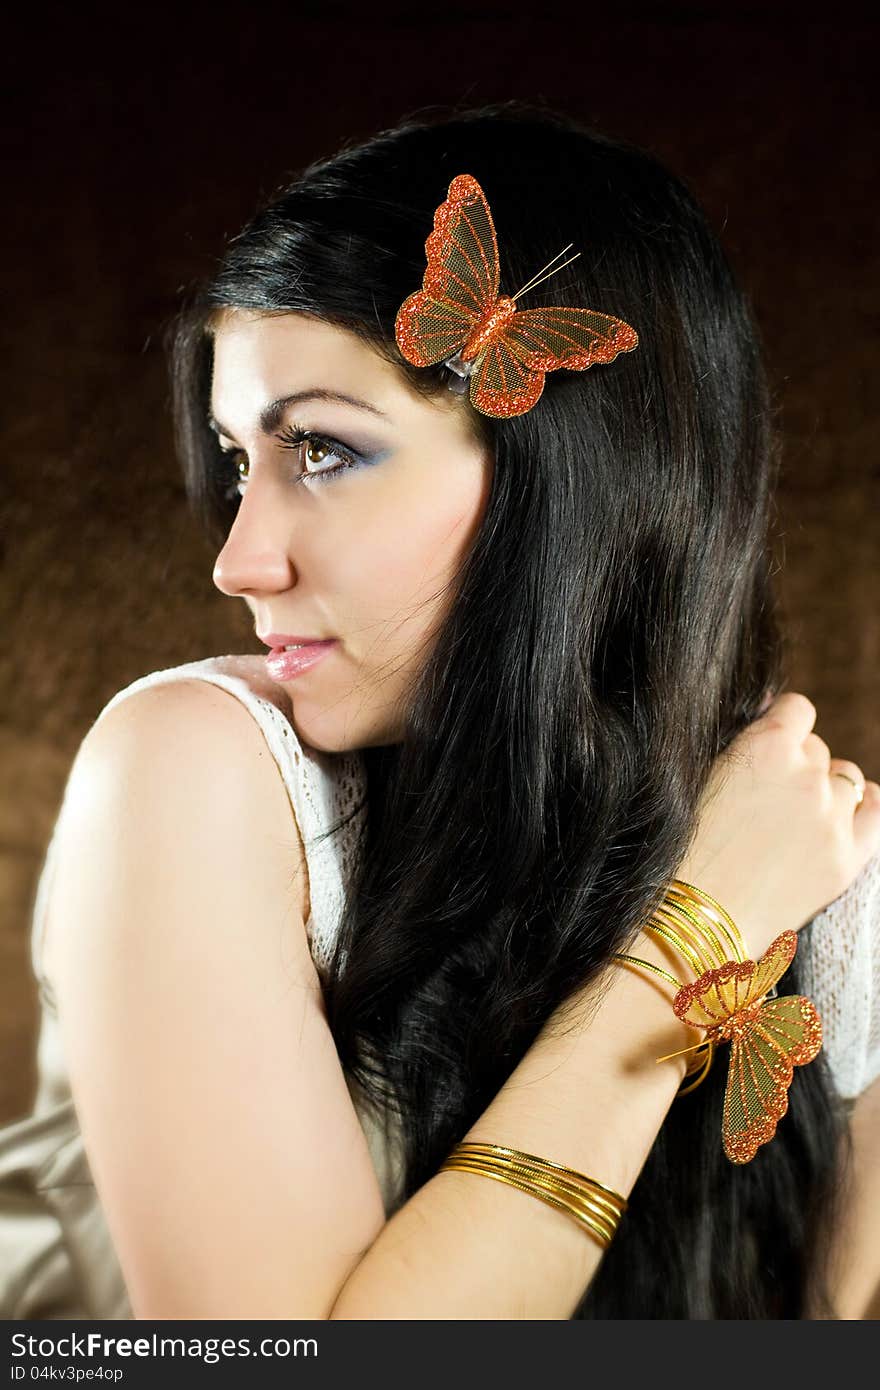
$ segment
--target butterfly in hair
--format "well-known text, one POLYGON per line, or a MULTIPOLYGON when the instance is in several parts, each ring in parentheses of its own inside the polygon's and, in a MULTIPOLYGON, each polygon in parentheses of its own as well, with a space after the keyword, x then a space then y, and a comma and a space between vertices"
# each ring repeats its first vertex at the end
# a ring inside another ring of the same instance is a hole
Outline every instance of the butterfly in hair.
POLYGON ((450 388, 461 394, 470 387, 470 403, 483 414, 503 419, 530 411, 541 395, 547 373, 560 368, 581 371, 595 364, 611 362, 619 353, 633 350, 638 344, 637 332, 621 319, 589 309, 557 306, 518 311, 514 300, 548 276, 538 273, 512 297, 499 295, 499 262, 496 233, 488 202, 476 178, 462 173, 451 180, 446 199, 435 211, 433 229, 425 243, 427 263, 421 288, 403 301, 396 316, 395 337, 404 359, 422 368, 442 361, 455 375, 450 388))
POLYGON ((676 1017, 696 1028, 708 1029, 703 1042, 731 1042, 731 1051, 722 1115, 723 1150, 731 1161, 738 1164, 750 1162, 760 1146, 773 1138, 779 1120, 786 1113, 794 1066, 806 1065, 816 1057, 822 1045, 822 1021, 811 999, 795 995, 777 996, 774 988, 791 963, 797 948, 797 933, 786 930, 776 937, 759 961, 727 962, 683 986, 672 1001, 676 1017))

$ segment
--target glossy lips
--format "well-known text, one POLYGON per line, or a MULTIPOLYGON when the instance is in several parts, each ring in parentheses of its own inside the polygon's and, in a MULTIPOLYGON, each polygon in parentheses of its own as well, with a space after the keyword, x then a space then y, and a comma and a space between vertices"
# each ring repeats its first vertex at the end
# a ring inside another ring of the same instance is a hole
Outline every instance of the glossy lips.
POLYGON ((336 638, 324 641, 311 643, 292 650, 286 650, 282 647, 274 647, 265 658, 266 669, 273 680, 280 682, 291 680, 319 662, 335 646, 336 638))

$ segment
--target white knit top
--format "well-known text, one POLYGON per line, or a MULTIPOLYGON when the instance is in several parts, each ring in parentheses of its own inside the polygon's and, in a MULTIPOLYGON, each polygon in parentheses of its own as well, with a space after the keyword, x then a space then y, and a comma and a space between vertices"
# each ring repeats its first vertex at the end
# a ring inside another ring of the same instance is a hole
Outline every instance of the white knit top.
MULTIPOLYGON (((42 963, 43 933, 58 830, 64 811, 63 800, 36 892, 32 932, 32 960, 42 1007, 38 1057, 38 1087, 32 1114, 0 1130, 0 1317, 11 1319, 74 1318, 131 1318, 132 1312, 89 1169, 72 1100, 51 985, 42 963)), ((139 689, 174 680, 201 679, 222 687, 241 700, 257 722, 282 776, 302 836, 309 875, 310 914, 305 926, 318 973, 327 962, 339 925, 346 885, 359 852, 366 811, 364 770, 360 753, 328 754, 303 746, 292 727, 289 697, 267 674, 260 656, 226 656, 209 658, 145 675, 114 695, 97 718, 139 689)), ((804 990, 814 999, 823 1020, 824 1048, 837 1089, 847 1100, 859 1095, 880 1073, 880 857, 873 857, 847 890, 814 919, 810 951, 801 952, 807 966, 804 990)), ((362 1124, 388 1213, 399 1200, 402 1171, 397 1132, 392 1121, 377 1119, 347 1077, 351 1098, 362 1124)))

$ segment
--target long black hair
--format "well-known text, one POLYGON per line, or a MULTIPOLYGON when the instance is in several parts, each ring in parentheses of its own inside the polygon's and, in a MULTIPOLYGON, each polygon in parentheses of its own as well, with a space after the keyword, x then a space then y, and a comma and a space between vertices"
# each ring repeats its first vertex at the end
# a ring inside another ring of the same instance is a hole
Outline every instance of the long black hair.
MULTIPOLYGON (((512 102, 418 116, 309 166, 265 203, 177 318, 172 349, 176 433, 191 500, 213 540, 223 540, 234 513, 215 438, 208 427, 212 314, 226 306, 308 313, 357 333, 425 393, 446 390, 446 369, 409 367, 394 345, 394 316, 403 299, 420 286, 432 216, 456 173, 472 173, 486 192, 498 232, 502 291, 512 293, 571 241, 582 254, 575 264, 529 294, 527 307, 563 303, 618 315, 639 331, 639 348, 607 366, 550 374, 538 406, 518 418, 472 421, 495 454, 491 493, 483 522, 463 565, 454 603, 413 689, 401 743, 364 750, 369 808, 360 864, 351 881, 334 954, 322 973, 327 1016, 342 1064, 370 1103, 397 1116, 403 1145, 402 1202, 429 1179, 499 1091, 550 1015, 634 939, 681 862, 694 832, 697 807, 714 759, 785 682, 787 655, 774 601, 769 533, 779 454, 754 320, 717 241, 689 190, 648 154, 540 106, 512 102)), ((750 1165, 732 1166, 720 1148, 720 1115, 726 1066, 716 1063, 703 1086, 673 1104, 631 1195, 629 1209, 574 1318, 795 1318, 831 1314, 823 1274, 846 1134, 845 1115, 822 1057, 795 1073, 787 1116, 750 1165)), ((798 990, 797 960, 780 989, 798 990)))

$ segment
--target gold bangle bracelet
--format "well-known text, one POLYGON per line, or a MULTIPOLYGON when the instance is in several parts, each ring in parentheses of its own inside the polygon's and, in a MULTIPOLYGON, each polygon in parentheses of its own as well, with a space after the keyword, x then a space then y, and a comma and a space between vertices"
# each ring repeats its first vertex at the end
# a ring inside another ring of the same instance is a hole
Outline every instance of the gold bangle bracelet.
POLYGON ((471 1159, 454 1158, 442 1165, 445 1170, 475 1173, 517 1188, 570 1215, 594 1234, 606 1249, 616 1231, 616 1222, 609 1221, 602 1212, 591 1208, 588 1201, 565 1195, 548 1185, 543 1185, 527 1179, 524 1175, 489 1164, 481 1164, 471 1159))
POLYGON ((671 914, 681 933, 704 953, 707 961, 706 968, 713 969, 732 960, 740 964, 748 958, 747 949, 742 938, 739 934, 732 938, 730 932, 724 932, 727 941, 723 944, 713 929, 709 919, 703 917, 703 908, 687 908, 669 899, 664 904, 671 914), (730 944, 730 951, 725 951, 725 944, 730 944), (706 946, 707 941, 712 954, 710 956, 706 946))
POLYGON ((739 929, 722 905, 709 894, 684 880, 674 879, 670 885, 668 893, 673 902, 690 902, 717 926, 726 937, 736 960, 742 962, 750 958, 748 949, 739 929))
POLYGON ((520 1181, 508 1173, 476 1167, 466 1160, 451 1160, 443 1165, 443 1169, 450 1171, 472 1172, 521 1190, 568 1214, 590 1231, 605 1249, 609 1245, 614 1233, 607 1225, 587 1213, 573 1209, 569 1202, 558 1199, 550 1194, 537 1191, 527 1183, 520 1181))
POLYGON ((678 950, 684 959, 691 965, 696 977, 704 973, 706 966, 692 946, 675 930, 663 923, 657 922, 653 917, 644 929, 647 934, 665 939, 678 950))
MULTIPOLYGON (((675 879, 670 884, 660 905, 655 908, 643 930, 649 935, 672 946, 698 976, 723 964, 729 959, 721 938, 730 946, 736 961, 741 962, 748 959, 747 949, 741 934, 729 914, 712 896, 685 880, 675 879)), ((698 1054, 688 1060, 684 1081, 676 1093, 678 1097, 689 1093, 704 1081, 712 1065, 716 1048, 715 1043, 705 1039, 693 1048, 682 1051, 698 1054)), ((652 963, 621 952, 614 958, 621 963, 642 968, 680 989, 683 984, 670 973, 652 963)), ((657 1060, 669 1060, 679 1052, 657 1060)))
POLYGON ((719 939, 711 928, 700 922, 691 909, 685 909, 666 899, 654 912, 649 920, 651 924, 665 925, 681 932, 694 947, 700 960, 700 966, 697 970, 698 975, 722 963, 726 959, 719 939))
MULTIPOLYGON (((717 966, 723 964, 729 959, 714 928, 718 927, 729 945, 737 962, 748 960, 748 952, 743 938, 733 920, 720 903, 709 894, 684 880, 674 879, 664 897, 663 907, 676 917, 679 931, 694 944, 701 947, 706 940, 715 953, 717 966)), ((687 1094, 701 1084, 710 1070, 716 1049, 716 1043, 708 1041, 702 1056, 686 1074, 686 1084, 679 1088, 678 1096, 687 1094), (698 1067, 700 1072, 691 1081, 687 1080, 698 1067)))
POLYGON ((622 1214, 628 1206, 626 1199, 612 1189, 576 1171, 523 1152, 503 1146, 478 1143, 460 1143, 439 1169, 475 1173, 517 1188, 567 1213, 590 1231, 604 1248, 611 1242, 622 1214))
POLYGON ((453 1152, 475 1152, 500 1158, 506 1161, 515 1162, 526 1168, 535 1168, 541 1171, 547 1171, 574 1182, 585 1184, 602 1196, 622 1213, 628 1206, 627 1200, 611 1188, 595 1179, 587 1177, 579 1171, 529 1153, 505 1146, 477 1141, 467 1141, 459 1144, 453 1152))
POLYGON ((669 885, 668 892, 670 896, 692 901, 696 906, 717 919, 731 935, 731 942, 742 941, 741 935, 732 917, 722 905, 708 892, 685 880, 674 878, 669 885))
POLYGON ((703 951, 724 959, 725 953, 713 925, 713 919, 706 914, 702 906, 697 906, 691 899, 682 897, 672 892, 667 892, 661 905, 661 909, 668 913, 674 920, 690 926, 691 930, 698 936, 703 944, 703 951))
POLYGON ((641 967, 655 974, 674 986, 677 990, 683 987, 681 982, 664 969, 642 959, 626 954, 620 953, 615 956, 615 960, 641 967))
MULTIPOLYGON (((668 892, 659 911, 666 914, 688 934, 698 940, 701 951, 709 960, 709 968, 721 964, 730 957, 714 928, 718 923, 715 916, 702 904, 697 905, 691 898, 684 898, 675 892, 668 892)), ((735 954, 739 954, 739 945, 735 937, 731 937, 730 931, 725 926, 724 933, 735 954)))
POLYGON ((549 1184, 537 1184, 522 1173, 506 1170, 502 1165, 480 1164, 469 1158, 451 1158, 444 1166, 447 1170, 471 1172, 515 1187, 564 1212, 590 1230, 605 1247, 609 1244, 616 1230, 617 1218, 609 1218, 606 1212, 582 1198, 578 1199, 553 1189, 549 1184))

